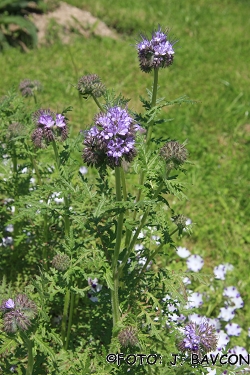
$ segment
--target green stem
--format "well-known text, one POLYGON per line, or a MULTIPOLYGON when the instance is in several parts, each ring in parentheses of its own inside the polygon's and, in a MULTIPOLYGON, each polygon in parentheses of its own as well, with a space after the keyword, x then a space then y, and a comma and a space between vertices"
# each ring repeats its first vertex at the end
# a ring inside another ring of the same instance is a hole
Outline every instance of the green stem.
POLYGON ((27 339, 27 343, 28 355, 28 364, 27 368, 26 375, 32 375, 34 362, 33 351, 33 342, 31 340, 27 339))
POLYGON ((99 109, 102 111, 100 112, 103 112, 103 108, 97 98, 93 95, 91 95, 99 109))
MULTIPOLYGON (((158 85, 158 69, 154 69, 154 78, 153 89, 151 105, 151 110, 156 104, 157 91, 158 85)), ((148 147, 148 145, 151 139, 153 127, 154 120, 150 120, 152 121, 149 123, 147 134, 146 143, 148 147)))
MULTIPOLYGON (((118 274, 120 275, 122 270, 127 262, 128 259, 135 245, 138 238, 139 234, 144 226, 148 216, 150 210, 149 207, 143 215, 140 224, 137 229, 129 245, 127 248, 126 252, 121 264, 119 265, 118 270, 118 274)), ((158 188, 155 192, 153 199, 155 199, 160 193, 164 184, 162 181, 158 188)))
POLYGON ((67 288, 65 296, 64 305, 62 321, 61 331, 61 335, 64 349, 66 349, 66 344, 65 340, 66 334, 66 328, 67 324, 68 310, 70 302, 70 292, 69 288, 67 288))
POLYGON ((67 336, 65 348, 67 350, 68 348, 70 337, 72 323, 74 310, 74 305, 75 297, 73 293, 71 291, 70 303, 70 307, 69 316, 67 332, 67 336))
POLYGON ((52 144, 55 156, 56 161, 56 165, 59 171, 60 165, 60 160, 57 147, 55 140, 52 140, 52 144))
POLYGON ((46 212, 43 217, 44 231, 44 236, 43 253, 43 262, 46 272, 48 269, 47 255, 48 237, 48 229, 47 216, 47 212, 46 212))
MULTIPOLYGON (((116 240, 113 257, 112 263, 114 290, 111 291, 112 307, 113 323, 114 327, 118 321, 120 317, 119 308, 119 284, 118 265, 117 267, 120 250, 122 238, 122 234, 124 214, 125 213, 121 212, 118 217, 116 233, 116 240)), ((121 188, 121 167, 116 167, 115 170, 116 192, 116 198, 117 202, 122 201, 121 188)))
POLYGON ((32 341, 27 337, 26 333, 22 332, 20 332, 20 335, 25 346, 26 346, 28 353, 28 362, 26 371, 26 375, 32 375, 33 371, 34 362, 33 347, 33 341, 32 341))
MULTIPOLYGON (((156 104, 157 93, 158 83, 158 69, 154 69, 154 75, 153 90, 151 104, 151 110, 156 104)), ((151 120, 148 126, 147 134, 146 139, 146 146, 148 149, 151 140, 154 121, 155 120, 151 120)), ((145 174, 143 171, 140 173, 139 184, 142 185, 143 185, 145 176, 145 174)), ((140 201, 141 197, 141 189, 139 189, 136 198, 136 203, 140 201)), ((133 219, 135 220, 136 218, 136 210, 134 213, 133 219)))
POLYGON ((28 154, 33 168, 34 168, 35 172, 39 185, 43 184, 42 183, 41 176, 35 159, 32 153, 32 150, 30 150, 26 142, 25 143, 25 147, 28 154))
POLYGON ((66 237, 69 237, 70 235, 70 228, 69 211, 69 200, 67 196, 65 194, 64 198, 65 206, 65 211, 66 211, 64 215, 65 234, 66 237))

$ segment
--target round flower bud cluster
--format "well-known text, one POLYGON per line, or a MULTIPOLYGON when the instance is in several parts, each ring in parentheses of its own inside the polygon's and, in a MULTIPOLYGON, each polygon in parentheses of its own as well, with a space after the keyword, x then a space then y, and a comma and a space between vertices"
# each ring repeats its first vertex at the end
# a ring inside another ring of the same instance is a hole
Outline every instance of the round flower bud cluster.
POLYGON ((94 165, 97 167, 104 165, 108 165, 113 168, 121 165, 122 159, 130 163, 136 155, 135 144, 135 132, 142 129, 141 128, 128 113, 126 109, 122 109, 119 105, 108 109, 106 113, 99 113, 94 120, 95 124, 86 134, 84 142, 85 147, 83 151, 83 160, 89 165, 94 165))
POLYGON ((174 222, 177 226, 179 230, 183 230, 187 225, 186 223, 187 221, 187 217, 183 216, 185 215, 180 214, 180 215, 173 216, 172 218, 174 222))
POLYGON ((20 82, 19 88, 23 96, 28 97, 28 96, 32 96, 34 95, 34 91, 40 91, 42 87, 40 82, 36 80, 32 81, 30 79, 26 79, 20 82))
POLYGON ((56 114, 49 109, 40 109, 34 113, 32 117, 37 127, 33 133, 31 137, 36 147, 43 148, 43 139, 47 143, 51 142, 51 141, 55 140, 58 135, 61 137, 61 141, 67 140, 68 134, 67 121, 65 117, 61 114, 56 114))
POLYGON ((14 300, 10 299, 3 301, 0 308, 4 314, 4 327, 5 331, 13 333, 20 329, 24 331, 28 329, 31 324, 31 320, 36 316, 37 309, 35 304, 33 301, 29 300, 27 296, 23 294, 18 294, 14 300))
POLYGON ((139 342, 137 336, 137 330, 135 327, 129 326, 119 332, 118 337, 118 339, 121 345, 125 347, 130 346, 134 346, 138 345, 139 342))
POLYGON ((192 353, 196 353, 199 355, 207 353, 215 350, 217 345, 218 339, 215 328, 214 326, 210 325, 205 321, 198 324, 191 322, 185 326, 182 338, 178 341, 177 345, 178 349, 184 352, 188 351, 192 353))
POLYGON ((65 254, 58 254, 54 256, 52 260, 52 266, 58 270, 60 271, 64 271, 68 269, 70 265, 70 258, 65 254))
POLYGON ((102 84, 100 79, 98 75, 94 74, 90 74, 90 75, 83 76, 79 79, 78 83, 77 88, 81 95, 86 98, 90 95, 95 97, 97 98, 102 96, 106 90, 105 86, 102 84))
POLYGON ((173 169, 177 169, 186 161, 188 154, 188 152, 184 144, 180 144, 179 142, 175 141, 169 141, 160 149, 160 154, 166 162, 167 167, 169 170, 173 169))
POLYGON ((172 64, 174 55, 173 44, 168 39, 167 32, 162 32, 160 26, 157 31, 153 32, 151 41, 143 35, 141 35, 142 41, 137 43, 136 47, 138 52, 138 56, 141 70, 148 73, 153 69, 163 68, 167 67, 172 64))

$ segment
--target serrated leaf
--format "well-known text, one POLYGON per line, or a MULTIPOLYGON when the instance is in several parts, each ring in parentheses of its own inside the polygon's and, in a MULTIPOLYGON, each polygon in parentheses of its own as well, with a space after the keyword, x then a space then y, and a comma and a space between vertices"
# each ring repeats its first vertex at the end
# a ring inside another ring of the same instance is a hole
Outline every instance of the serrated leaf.
POLYGON ((50 356, 49 357, 53 360, 51 361, 55 361, 55 354, 54 352, 47 343, 43 341, 42 337, 41 337, 37 334, 36 333, 33 337, 34 340, 40 351, 45 354, 50 356))
POLYGON ((1 343, 0 351, 0 355, 5 353, 9 350, 11 350, 14 346, 14 348, 16 347, 16 343, 15 341, 11 339, 5 338, 5 341, 2 345, 1 343))
POLYGON ((114 290, 114 284, 111 270, 110 269, 106 269, 106 274, 105 272, 104 277, 107 283, 108 287, 112 290, 114 290))

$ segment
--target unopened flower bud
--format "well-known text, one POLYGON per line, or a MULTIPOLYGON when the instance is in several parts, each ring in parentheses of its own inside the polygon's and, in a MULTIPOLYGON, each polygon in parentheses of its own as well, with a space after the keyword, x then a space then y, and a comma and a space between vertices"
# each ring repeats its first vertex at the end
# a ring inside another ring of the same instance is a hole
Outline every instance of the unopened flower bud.
POLYGON ((180 214, 180 215, 173 216, 172 218, 174 222, 177 226, 179 230, 179 234, 181 234, 183 230, 187 225, 186 223, 187 221, 187 217, 183 216, 185 215, 180 214))
POLYGON ((22 95, 26 97, 34 95, 34 91, 40 91, 42 87, 42 86, 40 82, 36 80, 32 81, 29 79, 25 79, 20 83, 19 88, 22 94, 22 95))
POLYGON ((118 337, 118 339, 121 345, 125 347, 130 346, 134 346, 138 345, 139 342, 137 336, 137 330, 135 327, 129 326, 119 332, 118 337))
POLYGON ((178 167, 182 165, 186 160, 188 155, 188 152, 184 144, 180 144, 179 142, 175 141, 169 141, 161 148, 160 153, 160 154, 166 162, 168 170, 169 169, 178 169, 178 167))
POLYGON ((4 315, 4 330, 7 332, 13 333, 17 331, 18 327, 19 328, 22 330, 27 330, 31 324, 31 323, 28 317, 23 314, 25 313, 23 313, 18 310, 14 310, 10 312, 9 312, 4 315))
POLYGON ((86 98, 90 95, 91 95, 97 98, 102 96, 104 93, 106 89, 104 85, 102 84, 100 79, 98 75, 96 74, 88 74, 90 75, 83 76, 79 79, 78 83, 77 88, 81 95, 82 95, 86 98))
POLYGON ((70 258, 65 254, 56 254, 52 260, 52 266, 58 270, 60 271, 64 271, 68 269, 70 265, 70 258))

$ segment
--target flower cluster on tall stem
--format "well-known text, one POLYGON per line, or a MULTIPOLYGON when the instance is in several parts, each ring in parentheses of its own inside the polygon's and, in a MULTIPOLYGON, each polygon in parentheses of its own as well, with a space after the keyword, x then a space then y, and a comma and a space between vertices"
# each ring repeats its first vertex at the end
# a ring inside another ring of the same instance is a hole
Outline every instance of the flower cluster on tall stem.
POLYGON ((120 166, 122 161, 123 160, 131 162, 136 154, 135 145, 135 137, 136 131, 141 129, 140 127, 128 113, 127 110, 117 106, 108 108, 107 112, 97 114, 94 120, 95 124, 86 134, 84 142, 85 147, 83 151, 83 160, 89 165, 94 165, 97 167, 104 165, 108 165, 113 168, 120 166))
POLYGON ((168 31, 164 32, 162 31, 160 25, 157 31, 152 32, 152 38, 148 39, 146 36, 142 35, 141 36, 142 41, 136 44, 136 48, 137 48, 140 65, 141 70, 147 73, 151 72, 153 68, 154 69, 163 68, 167 67, 172 64, 174 56, 173 42, 170 42, 167 35, 168 31))

